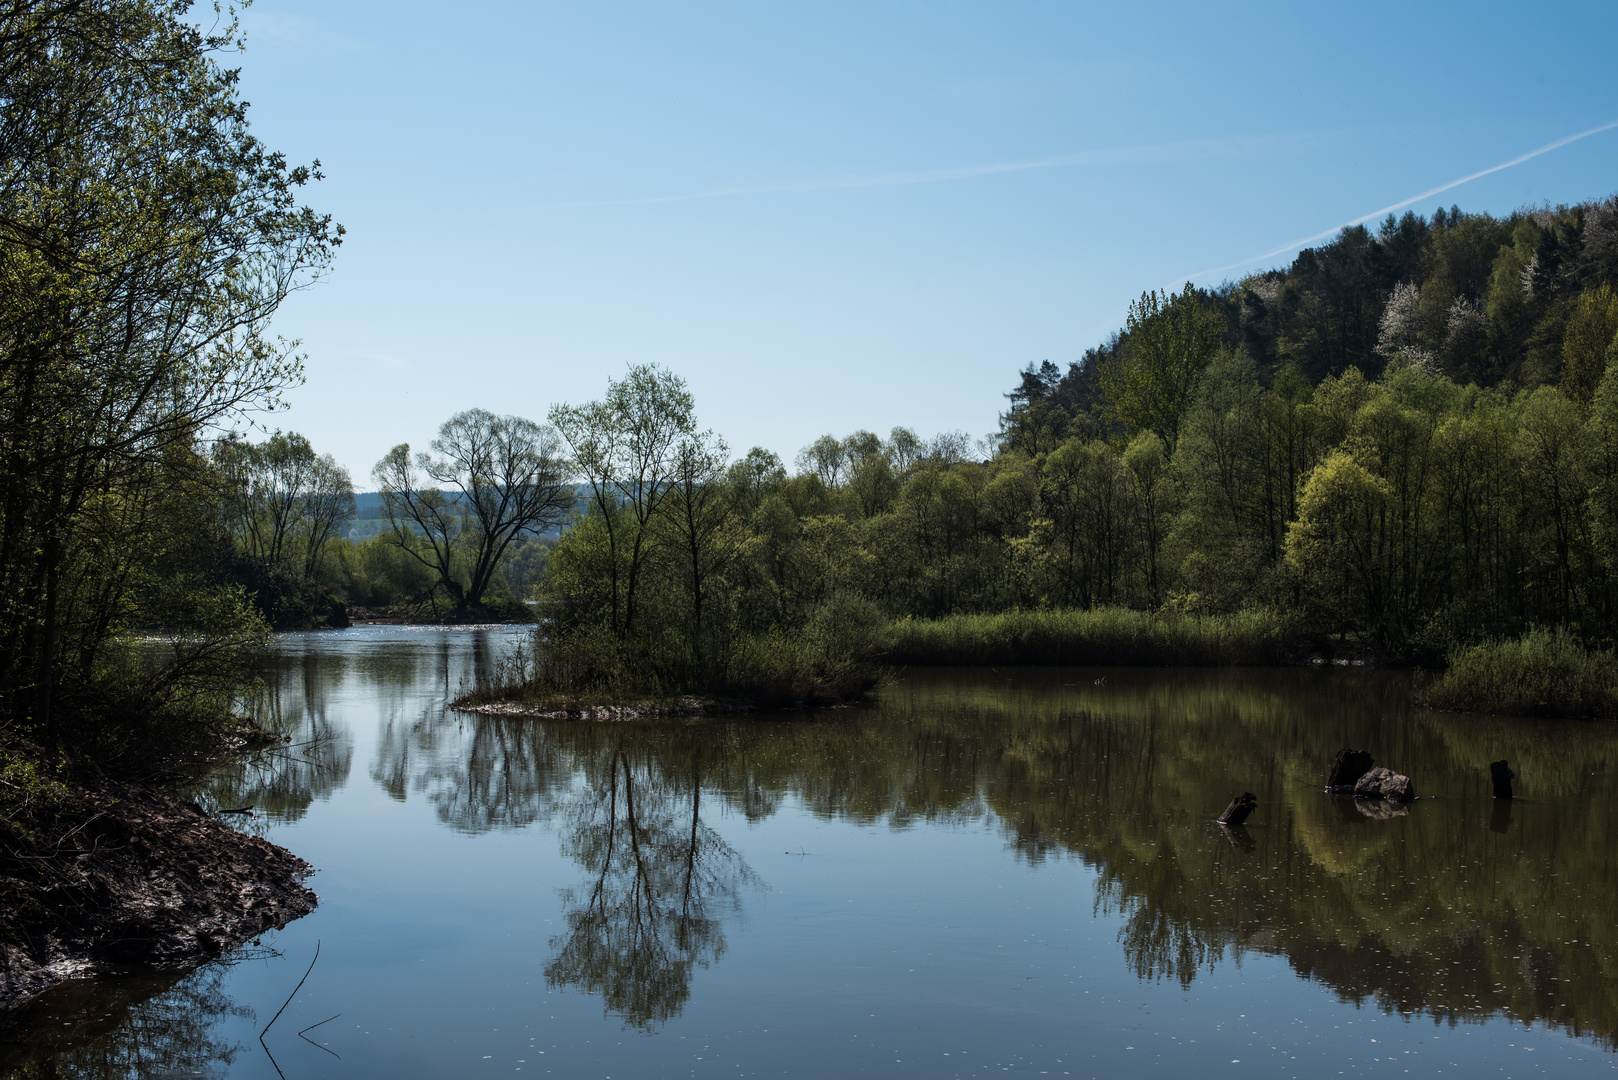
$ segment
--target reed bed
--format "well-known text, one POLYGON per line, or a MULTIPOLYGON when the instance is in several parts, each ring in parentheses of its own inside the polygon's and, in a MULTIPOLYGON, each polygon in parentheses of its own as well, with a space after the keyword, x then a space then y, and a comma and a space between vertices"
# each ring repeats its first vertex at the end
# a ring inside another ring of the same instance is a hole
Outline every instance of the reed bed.
POLYGON ((932 620, 904 619, 890 624, 879 654, 886 663, 912 665, 1262 666, 1295 663, 1306 651, 1297 625, 1285 615, 1261 609, 1226 615, 1199 615, 1165 612, 1143 612, 1119 607, 1087 610, 1036 610, 984 615, 958 615, 932 620))

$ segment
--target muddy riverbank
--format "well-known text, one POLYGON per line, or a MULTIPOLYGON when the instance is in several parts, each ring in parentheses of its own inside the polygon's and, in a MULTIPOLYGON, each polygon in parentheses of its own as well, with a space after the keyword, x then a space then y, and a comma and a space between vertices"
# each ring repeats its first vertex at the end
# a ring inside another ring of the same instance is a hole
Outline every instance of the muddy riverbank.
POLYGON ((63 981, 115 970, 143 967, 177 969, 205 962, 312 911, 318 899, 305 883, 314 868, 292 853, 207 815, 200 807, 137 785, 92 777, 78 779, 48 811, 10 825, 0 843, 0 1009, 16 1005, 63 981))

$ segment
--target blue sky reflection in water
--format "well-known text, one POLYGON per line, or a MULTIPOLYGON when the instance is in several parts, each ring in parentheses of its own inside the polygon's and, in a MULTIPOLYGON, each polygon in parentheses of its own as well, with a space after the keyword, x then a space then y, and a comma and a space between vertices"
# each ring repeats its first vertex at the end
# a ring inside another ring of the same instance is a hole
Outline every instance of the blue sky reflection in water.
MULTIPOLYGON (((1408 714, 1401 677, 1340 672, 980 671, 907 672, 876 705, 797 721, 642 725, 537 723, 448 714, 443 703, 512 632, 363 628, 283 638, 266 701, 295 735, 281 761, 220 776, 209 796, 268 808, 258 827, 317 866, 318 911, 264 941, 282 955, 204 971, 143 1006, 113 1034, 66 1044, 57 1060, 73 1075, 276 1075, 254 1039, 321 947, 313 974, 266 1039, 286 1076, 972 1076, 993 1074, 1311 1076, 1398 1075, 1581 1076, 1613 1071, 1618 1020, 1611 831, 1618 734, 1608 727, 1525 725, 1408 714), (1325 798, 1319 776, 1338 745, 1367 745, 1381 762, 1411 773, 1428 796, 1405 815, 1325 798), (1246 832, 1228 835, 1208 820, 1241 788, 1257 792, 1261 807, 1246 832), (1523 797, 1507 809, 1490 803, 1484 765, 1491 756, 1513 760, 1523 797), (165 1071, 128 1065, 167 1052, 165 1071)), ((92 994, 67 1014, 117 1011, 92 994)))

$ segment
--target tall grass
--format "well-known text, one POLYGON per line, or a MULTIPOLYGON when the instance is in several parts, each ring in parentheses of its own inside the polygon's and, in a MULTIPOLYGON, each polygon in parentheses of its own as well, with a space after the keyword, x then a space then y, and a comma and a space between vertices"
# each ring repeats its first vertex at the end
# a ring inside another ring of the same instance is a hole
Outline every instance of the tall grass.
POLYGON ((957 615, 934 620, 903 619, 890 624, 879 653, 887 663, 915 665, 969 665, 1259 666, 1294 662, 1303 651, 1299 630, 1288 617, 1271 611, 1252 611, 1229 615, 1202 615, 1142 612, 1120 607, 1088 610, 1019 611, 988 615, 957 615))
POLYGON ((1419 698, 1426 706, 1442 710, 1521 716, 1618 718, 1618 665, 1611 650, 1590 649, 1565 630, 1535 629, 1516 639, 1504 639, 1456 648, 1449 653, 1447 669, 1424 688, 1419 698))

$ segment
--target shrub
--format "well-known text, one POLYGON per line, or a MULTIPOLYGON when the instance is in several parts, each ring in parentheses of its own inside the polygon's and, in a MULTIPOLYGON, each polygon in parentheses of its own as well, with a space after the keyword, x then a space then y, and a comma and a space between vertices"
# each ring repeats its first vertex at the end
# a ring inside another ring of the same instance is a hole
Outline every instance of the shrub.
POLYGON ((841 703, 861 697, 879 683, 883 670, 867 657, 881 628, 880 619, 865 601, 833 599, 816 611, 803 631, 734 632, 704 641, 702 650, 694 649, 686 635, 672 629, 620 639, 599 624, 563 629, 549 623, 537 629, 532 645, 516 649, 496 664, 488 677, 456 704, 471 706, 503 702, 542 707, 570 704, 627 705, 693 697, 756 708, 784 708, 841 703))
POLYGON ((1590 649, 1565 630, 1535 629, 1516 639, 1500 639, 1454 649, 1449 653, 1447 669, 1423 688, 1419 700, 1428 707, 1444 710, 1522 716, 1618 718, 1618 670, 1612 650, 1590 649))

